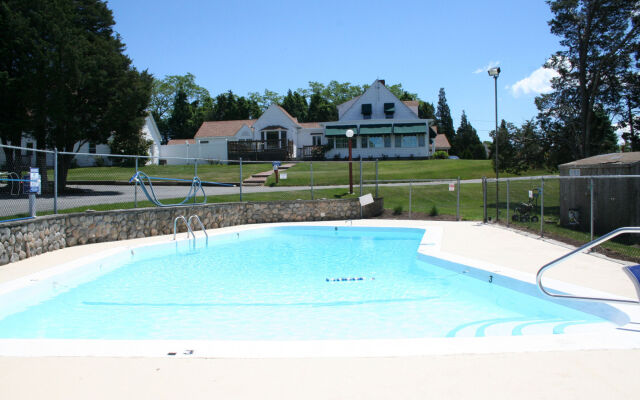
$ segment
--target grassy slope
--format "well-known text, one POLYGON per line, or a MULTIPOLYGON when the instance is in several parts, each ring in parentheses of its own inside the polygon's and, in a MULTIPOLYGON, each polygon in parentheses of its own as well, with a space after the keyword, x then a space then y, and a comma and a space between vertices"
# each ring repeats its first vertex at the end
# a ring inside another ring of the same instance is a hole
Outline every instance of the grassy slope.
MULTIPOLYGON (((462 180, 494 176, 491 161, 487 160, 422 160, 378 161, 378 180, 384 180, 455 179, 459 176, 462 180)), ((313 162, 313 175, 314 185, 321 185, 348 184, 348 162, 339 162, 324 161, 320 162, 313 162)), ((280 181, 279 185, 294 186, 305 186, 310 184, 310 173, 311 165, 307 163, 300 163, 286 171, 288 179, 280 181)), ((363 161, 362 167, 363 171, 363 180, 375 180, 375 162, 363 161)), ((360 163, 356 161, 352 163, 354 184, 360 181, 360 163)), ((526 171, 528 176, 549 174, 548 171, 538 170, 526 171)), ((272 176, 267 183, 274 184, 275 180, 272 176)), ((515 176, 511 174, 504 174, 500 176, 515 176)))
MULTIPOLYGON (((132 177, 135 172, 135 168, 119 167, 92 167, 88 168, 77 168, 69 170, 68 180, 97 181, 127 181, 132 177)), ((239 165, 220 165, 198 164, 198 175, 202 181, 230 182, 239 182, 239 165)), ((139 168, 149 176, 170 178, 191 179, 194 175, 194 165, 174 165, 166 166, 152 165, 139 168)), ((271 164, 252 164, 243 164, 243 179, 248 178, 252 174, 268 170, 271 168, 271 164)), ((53 171, 49 171, 50 179, 53 171)))

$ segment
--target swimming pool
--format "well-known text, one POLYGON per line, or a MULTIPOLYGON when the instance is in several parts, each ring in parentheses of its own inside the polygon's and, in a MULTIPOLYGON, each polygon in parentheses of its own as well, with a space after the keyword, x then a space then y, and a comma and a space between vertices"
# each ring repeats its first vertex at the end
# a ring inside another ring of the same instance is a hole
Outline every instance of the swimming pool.
POLYGON ((188 240, 121 251, 83 266, 30 283, 16 290, 5 289, 0 308, 0 338, 27 339, 183 340, 268 341, 400 339, 540 335, 612 328, 611 315, 620 323, 625 316, 610 309, 594 308, 596 316, 569 302, 551 302, 499 275, 480 274, 473 267, 417 253, 418 248, 429 240, 423 229, 405 228, 369 228, 341 226, 293 226, 245 230, 195 242, 188 240))

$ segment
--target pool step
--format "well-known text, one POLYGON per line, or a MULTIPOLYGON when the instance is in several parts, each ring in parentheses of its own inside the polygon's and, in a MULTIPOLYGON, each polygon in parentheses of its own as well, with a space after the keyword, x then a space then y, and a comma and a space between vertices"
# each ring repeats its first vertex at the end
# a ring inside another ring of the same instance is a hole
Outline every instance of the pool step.
POLYGON ((545 320, 518 318, 500 318, 496 319, 477 321, 462 325, 450 331, 447 337, 474 337, 497 336, 516 336, 539 335, 548 335, 568 333, 581 333, 598 331, 612 329, 613 324, 606 322, 592 322, 581 320, 545 320))

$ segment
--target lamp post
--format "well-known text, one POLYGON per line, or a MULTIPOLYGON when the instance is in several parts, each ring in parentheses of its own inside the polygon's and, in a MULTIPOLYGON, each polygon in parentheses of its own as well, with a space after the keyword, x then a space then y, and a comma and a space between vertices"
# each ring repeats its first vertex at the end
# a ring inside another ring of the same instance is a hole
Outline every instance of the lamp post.
POLYGON ((354 135, 354 131, 350 129, 348 129, 345 133, 348 139, 349 161, 349 193, 353 195, 353 187, 352 166, 352 138, 354 135))
POLYGON ((501 71, 500 67, 495 67, 488 70, 488 75, 494 78, 494 88, 495 110, 495 135, 494 139, 495 143, 495 152, 496 186, 496 223, 499 218, 499 190, 498 153, 498 119, 497 86, 497 80, 499 75, 501 71))

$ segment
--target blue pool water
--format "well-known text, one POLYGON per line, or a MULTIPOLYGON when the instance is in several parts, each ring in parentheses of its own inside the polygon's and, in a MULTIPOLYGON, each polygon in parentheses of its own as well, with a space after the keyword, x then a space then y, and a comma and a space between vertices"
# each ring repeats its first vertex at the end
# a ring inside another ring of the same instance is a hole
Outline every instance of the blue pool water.
POLYGON ((6 311, 0 322, 0 338, 163 339, 267 340, 404 338, 525 334, 533 326, 547 326, 551 333, 563 333, 567 326, 604 322, 600 318, 469 276, 459 271, 418 259, 417 250, 424 233, 422 229, 327 227, 276 227, 212 237, 207 244, 199 240, 194 249, 187 241, 136 249, 134 253, 99 262, 104 271, 83 283, 65 283, 62 277, 55 278, 55 295, 11 313, 6 311))

